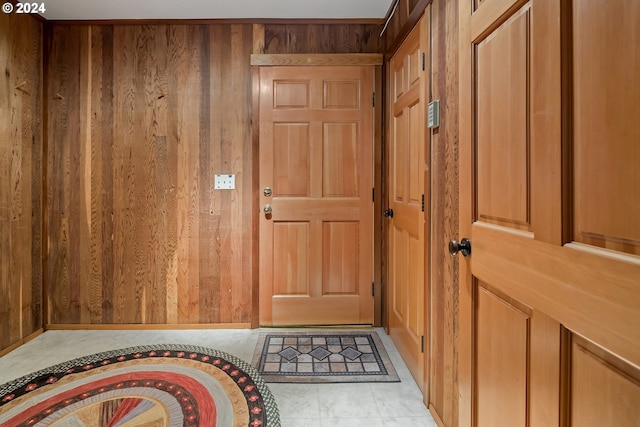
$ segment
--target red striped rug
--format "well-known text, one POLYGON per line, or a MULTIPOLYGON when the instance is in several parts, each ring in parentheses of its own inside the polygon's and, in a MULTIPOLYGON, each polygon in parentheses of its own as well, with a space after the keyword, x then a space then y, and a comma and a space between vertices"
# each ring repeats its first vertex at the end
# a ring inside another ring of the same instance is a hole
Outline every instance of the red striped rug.
POLYGON ((241 427, 280 427, 277 407, 272 395, 256 370, 243 361, 228 354, 204 347, 181 345, 155 345, 116 350, 72 360, 26 376, 0 386, 0 427, 11 426, 131 427, 135 426, 156 427, 172 426, 241 427))

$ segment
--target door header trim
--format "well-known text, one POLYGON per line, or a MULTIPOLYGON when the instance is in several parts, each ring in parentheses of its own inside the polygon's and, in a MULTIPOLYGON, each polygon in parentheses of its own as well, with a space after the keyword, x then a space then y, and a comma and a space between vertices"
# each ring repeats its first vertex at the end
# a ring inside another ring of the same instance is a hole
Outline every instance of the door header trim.
POLYGON ((383 54, 251 54, 251 66, 368 66, 366 65, 377 66, 383 64, 383 54))

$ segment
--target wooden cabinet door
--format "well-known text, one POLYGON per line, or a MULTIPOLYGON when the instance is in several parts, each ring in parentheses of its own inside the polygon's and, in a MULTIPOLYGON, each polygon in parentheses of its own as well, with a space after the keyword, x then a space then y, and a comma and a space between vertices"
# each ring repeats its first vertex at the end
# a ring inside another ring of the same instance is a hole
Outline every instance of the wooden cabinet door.
POLYGON ((373 179, 373 66, 339 66, 297 67, 260 67, 260 204, 260 325, 373 324, 373 203, 372 199, 373 179), (268 187, 272 194, 263 192, 268 187))
POLYGON ((460 259, 459 387, 460 391, 459 422, 461 426, 519 427, 532 426, 635 426, 640 418, 640 196, 640 60, 639 3, 626 1, 548 0, 462 0, 460 6, 460 236, 471 239, 471 256, 460 259))
POLYGON ((423 350, 425 307, 425 220, 424 213, 425 183, 425 152, 426 132, 425 113, 427 74, 422 64, 428 63, 423 56, 425 49, 421 39, 425 32, 422 28, 427 17, 423 17, 423 22, 416 26, 389 62, 390 105, 388 159, 388 205, 394 215, 388 218, 388 269, 387 273, 389 334, 420 387, 424 389, 424 355, 423 350))

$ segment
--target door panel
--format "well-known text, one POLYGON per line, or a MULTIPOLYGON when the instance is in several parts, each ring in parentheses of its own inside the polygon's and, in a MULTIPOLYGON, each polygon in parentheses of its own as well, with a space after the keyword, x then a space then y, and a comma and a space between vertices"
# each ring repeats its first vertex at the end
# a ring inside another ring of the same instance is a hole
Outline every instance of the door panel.
POLYGON ((308 123, 274 123, 273 131, 274 196, 296 196, 303 197, 309 195, 309 150, 309 138, 310 128, 308 123))
POLYGON ((260 243, 260 324, 267 325, 345 324, 369 324, 373 322, 373 300, 371 289, 373 278, 373 203, 370 196, 373 185, 373 108, 370 101, 373 90, 373 67, 260 67, 260 190, 271 187, 272 195, 261 194, 260 243), (265 205, 271 205, 272 213, 265 212, 265 205))
POLYGON ((274 293, 278 295, 308 295, 310 291, 309 286, 309 265, 310 231, 309 222, 286 222, 282 221, 273 225, 273 250, 277 253, 282 254, 282 256, 274 257, 273 273, 274 293))
POLYGON ((524 7, 477 45, 475 60, 477 68, 477 154, 478 215, 482 221, 500 224, 513 228, 528 229, 530 221, 529 199, 529 128, 528 111, 529 89, 528 84, 530 72, 529 66, 530 10, 524 7))
POLYGON ((640 216, 640 167, 640 126, 638 122, 640 115, 640 86, 638 82, 640 33, 637 27, 640 14, 640 3, 615 1, 610 3, 573 1, 573 47, 574 63, 581 65, 573 69, 574 105, 573 185, 574 197, 574 241, 611 249, 626 253, 640 255, 640 228, 637 221, 640 216), (606 56, 616 59, 607 61, 601 59, 606 56), (609 177, 603 181, 602 176, 609 177))
POLYGON ((571 382, 571 426, 579 427, 596 426, 629 426, 636 425, 640 416, 640 408, 637 404, 640 400, 640 369, 628 369, 628 365, 617 363, 616 358, 579 337, 573 337, 572 344, 571 370, 572 374, 571 382))
POLYGON ((355 294, 359 280, 359 272, 357 268, 359 261, 359 248, 358 244, 360 240, 359 223, 354 221, 349 222, 343 221, 335 221, 331 222, 324 222, 323 227, 323 291, 325 295, 350 294, 355 294))
POLYGON ((426 129, 424 120, 425 114, 426 74, 422 67, 421 25, 418 24, 390 61, 391 79, 390 85, 394 90, 391 95, 390 139, 388 148, 389 162, 389 207, 395 212, 389 220, 388 280, 390 301, 389 320, 389 333, 420 387, 424 388, 424 355, 421 350, 424 333, 425 305, 424 281, 425 261, 425 222, 422 207, 422 198, 425 192, 425 143, 426 129))
POLYGON ((527 404, 528 353, 529 343, 530 315, 497 295, 484 283, 480 281, 477 283, 476 316, 477 334, 476 364, 478 397, 477 404, 477 424, 482 426, 505 427, 525 427, 527 404), (503 393, 509 396, 508 405, 501 398, 503 393))
POLYGON ((469 2, 460 1, 460 236, 472 240, 472 256, 460 261, 460 310, 459 351, 460 425, 483 426, 635 425, 640 404, 639 370, 640 362, 640 260, 637 243, 640 235, 639 172, 635 166, 640 161, 638 108, 640 63, 634 54, 640 47, 640 36, 631 22, 640 22, 640 6, 622 1, 586 1, 536 0, 531 2, 487 0, 471 8, 469 2))
POLYGON ((356 123, 325 123, 323 135, 323 196, 328 197, 359 197, 358 145, 358 131, 356 123))

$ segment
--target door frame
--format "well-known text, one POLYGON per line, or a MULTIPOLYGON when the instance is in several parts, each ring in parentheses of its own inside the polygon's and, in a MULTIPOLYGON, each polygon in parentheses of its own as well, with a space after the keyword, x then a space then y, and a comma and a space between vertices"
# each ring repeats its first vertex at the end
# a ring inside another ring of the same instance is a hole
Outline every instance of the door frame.
POLYGON ((382 152, 382 76, 383 54, 252 54, 250 64, 252 68, 252 140, 250 149, 252 158, 252 185, 253 193, 251 198, 252 214, 252 258, 251 266, 253 279, 251 299, 252 303, 251 328, 259 328, 259 294, 260 288, 259 265, 260 256, 259 247, 260 200, 259 161, 260 107, 260 67, 275 66, 298 66, 302 67, 311 66, 373 66, 374 72, 373 121, 374 125, 373 136, 374 178, 372 196, 374 203, 373 265, 374 321, 374 326, 382 326, 382 229, 383 225, 382 216, 383 205, 382 172, 383 157, 382 152))

